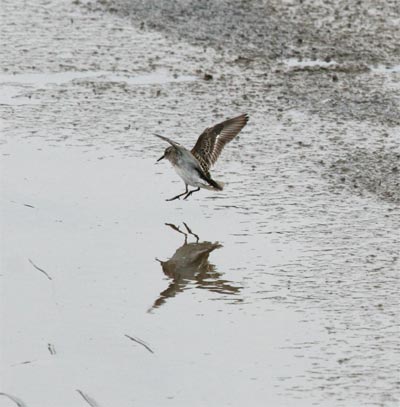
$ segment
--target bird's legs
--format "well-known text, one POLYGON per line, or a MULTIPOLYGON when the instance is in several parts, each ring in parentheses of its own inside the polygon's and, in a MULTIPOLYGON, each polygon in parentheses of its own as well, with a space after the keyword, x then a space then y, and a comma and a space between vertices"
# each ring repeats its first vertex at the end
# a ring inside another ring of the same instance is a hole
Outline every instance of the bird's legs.
MULTIPOLYGON (((186 246, 187 242, 187 239, 188 235, 184 232, 179 229, 180 228, 174 225, 175 224, 166 223, 164 224, 170 227, 176 231, 184 235, 185 237, 184 245, 185 244, 186 246)), ((185 226, 187 225, 184 222, 185 226)))
POLYGON ((187 199, 192 193, 200 191, 200 187, 197 188, 197 189, 187 192, 184 198, 182 199, 187 199))
POLYGON ((184 225, 189 234, 193 235, 196 239, 196 242, 197 244, 199 240, 199 236, 192 232, 192 231, 189 227, 184 221, 183 223, 184 225))
MULTIPOLYGON (((174 197, 169 199, 166 199, 166 201, 172 201, 176 199, 179 199, 181 196, 186 195, 190 192, 188 190, 188 186, 189 185, 185 184, 185 190, 186 188, 185 192, 174 197)), ((184 200, 186 198, 185 196, 184 200)))
MULTIPOLYGON (((196 243, 200 242, 199 241, 199 237, 197 234, 193 233, 191 229, 189 227, 184 221, 183 223, 188 233, 183 232, 179 227, 173 224, 169 223, 166 223, 164 224, 170 227, 174 230, 184 235, 185 237, 185 244, 187 244, 187 242, 188 234, 189 234, 195 237, 196 239, 196 243)), ((159 261, 157 258, 155 259, 158 261, 159 261)))

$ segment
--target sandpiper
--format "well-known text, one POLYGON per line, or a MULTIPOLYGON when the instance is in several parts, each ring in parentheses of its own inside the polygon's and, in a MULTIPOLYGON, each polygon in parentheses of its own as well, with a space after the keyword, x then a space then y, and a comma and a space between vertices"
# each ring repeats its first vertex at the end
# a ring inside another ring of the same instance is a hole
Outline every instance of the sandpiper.
POLYGON ((236 136, 246 124, 249 118, 246 113, 241 115, 224 121, 212 127, 206 128, 199 137, 195 145, 191 151, 166 137, 156 134, 155 135, 172 145, 166 149, 163 156, 158 159, 157 162, 165 158, 170 161, 178 175, 182 178, 185 184, 185 192, 167 200, 171 201, 179 198, 183 195, 185 200, 193 193, 198 191, 202 188, 219 191, 223 190, 223 183, 213 180, 209 171, 211 166, 216 162, 224 146, 236 136), (196 187, 196 189, 189 191, 188 186, 196 187))

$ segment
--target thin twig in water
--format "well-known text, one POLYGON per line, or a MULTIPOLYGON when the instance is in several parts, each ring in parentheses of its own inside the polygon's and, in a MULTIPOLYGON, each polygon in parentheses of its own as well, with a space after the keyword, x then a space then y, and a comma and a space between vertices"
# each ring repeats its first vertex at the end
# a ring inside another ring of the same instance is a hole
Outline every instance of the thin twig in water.
POLYGON ((28 259, 29 261, 32 265, 32 266, 41 272, 50 280, 52 280, 52 279, 47 272, 39 267, 35 264, 33 262, 31 259, 28 259))
POLYGON ((141 345, 146 348, 149 352, 154 353, 154 351, 145 343, 141 340, 137 338, 132 337, 126 334, 125 335, 126 337, 131 340, 141 345))
POLYGON ((89 396, 80 390, 78 388, 76 391, 80 394, 85 401, 92 407, 99 407, 98 403, 93 399, 89 396))
POLYGON ((8 398, 14 402, 18 407, 26 407, 26 404, 19 399, 14 396, 10 395, 6 393, 0 392, 0 396, 4 396, 8 398))
POLYGON ((32 208, 36 208, 35 207, 29 204, 23 204, 24 206, 32 208))
POLYGON ((51 355, 55 355, 56 353, 56 351, 54 345, 49 343, 48 345, 48 349, 51 355))
POLYGON ((28 361, 30 360, 22 362, 21 362, 10 365, 12 367, 18 366, 21 365, 29 364, 35 362, 33 361, 28 361))

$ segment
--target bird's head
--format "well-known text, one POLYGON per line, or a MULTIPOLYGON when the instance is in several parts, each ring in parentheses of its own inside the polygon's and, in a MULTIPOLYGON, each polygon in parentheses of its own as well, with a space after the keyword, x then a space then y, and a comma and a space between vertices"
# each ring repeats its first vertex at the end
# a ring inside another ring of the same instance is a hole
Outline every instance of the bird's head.
POLYGON ((176 158, 179 153, 179 151, 180 145, 177 143, 173 141, 168 138, 158 134, 154 134, 154 135, 163 140, 169 143, 170 145, 169 147, 165 149, 164 153, 165 154, 156 161, 160 161, 165 158, 171 162, 173 165, 176 161, 176 158))
POLYGON ((175 156, 175 148, 172 146, 170 146, 165 149, 163 156, 162 156, 156 161, 158 162, 165 158, 166 159, 170 161, 172 161, 174 156, 175 156))

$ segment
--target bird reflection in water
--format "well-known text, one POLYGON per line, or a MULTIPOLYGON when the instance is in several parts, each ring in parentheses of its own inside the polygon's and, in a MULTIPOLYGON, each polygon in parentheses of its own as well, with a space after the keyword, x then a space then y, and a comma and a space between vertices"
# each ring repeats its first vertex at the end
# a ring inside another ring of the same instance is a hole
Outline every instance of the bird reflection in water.
POLYGON ((161 292, 158 298, 149 311, 164 304, 168 299, 173 297, 194 285, 197 288, 206 289, 221 294, 236 294, 240 292, 240 287, 235 286, 229 281, 221 278, 222 274, 217 272, 215 266, 209 262, 209 256, 211 252, 223 246, 217 242, 213 243, 205 241, 199 243, 199 237, 183 222, 187 232, 182 231, 179 227, 172 224, 167 223, 165 224, 177 232, 184 235, 184 244, 178 248, 170 259, 166 261, 157 260, 161 265, 163 272, 171 281, 167 289, 161 292), (188 243, 189 234, 196 239, 196 242, 188 243))

